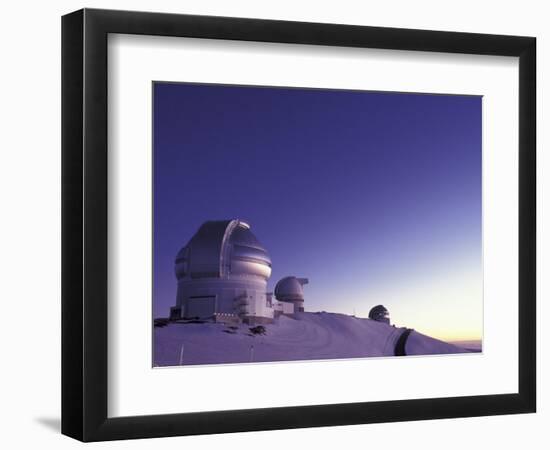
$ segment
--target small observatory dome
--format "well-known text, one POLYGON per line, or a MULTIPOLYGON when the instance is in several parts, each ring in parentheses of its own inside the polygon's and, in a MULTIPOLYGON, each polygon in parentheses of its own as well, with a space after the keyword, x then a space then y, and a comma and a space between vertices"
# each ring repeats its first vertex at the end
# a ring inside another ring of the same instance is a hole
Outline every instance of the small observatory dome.
POLYGON ((309 280, 306 278, 298 278, 294 276, 289 276, 279 280, 275 287, 275 296, 278 301, 295 303, 295 312, 304 312, 304 300, 303 285, 308 284, 309 280))
POLYGON ((369 319, 375 320, 376 321, 385 323, 389 325, 390 323, 389 311, 382 305, 377 305, 370 310, 369 315, 369 319))
POLYGON ((181 249, 176 258, 175 265, 175 270, 178 280, 186 278, 196 279, 201 278, 225 278, 235 276, 252 276, 267 280, 271 274, 271 260, 266 250, 260 243, 251 231, 249 225, 245 222, 235 219, 234 220, 214 221, 205 222, 199 229, 186 246, 181 249))

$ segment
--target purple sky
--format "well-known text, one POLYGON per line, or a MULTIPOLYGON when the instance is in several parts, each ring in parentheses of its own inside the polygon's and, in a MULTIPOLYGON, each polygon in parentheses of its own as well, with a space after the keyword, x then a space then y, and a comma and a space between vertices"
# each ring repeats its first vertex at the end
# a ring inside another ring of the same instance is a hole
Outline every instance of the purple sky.
POLYGON ((273 271, 268 287, 271 291, 278 279, 290 274, 311 279, 306 288, 306 310, 324 310, 366 316, 371 306, 380 303, 387 305, 393 321, 444 337, 471 338, 481 337, 481 97, 213 85, 154 83, 154 316, 167 316, 169 307, 175 304, 176 282, 173 270, 174 256, 205 220, 237 218, 247 220, 272 257, 273 271))

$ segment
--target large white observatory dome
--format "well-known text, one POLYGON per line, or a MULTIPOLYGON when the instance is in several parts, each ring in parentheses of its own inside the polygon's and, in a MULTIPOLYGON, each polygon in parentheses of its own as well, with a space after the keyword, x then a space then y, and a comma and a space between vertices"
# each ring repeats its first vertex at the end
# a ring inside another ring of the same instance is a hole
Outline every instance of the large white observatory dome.
POLYGON ((251 231, 249 226, 245 221, 235 220, 213 221, 205 222, 199 229, 186 246, 181 249, 176 258, 175 272, 178 280, 186 278, 196 279, 201 278, 223 278, 237 276, 248 276, 257 277, 267 280, 271 274, 271 260, 266 250, 260 243, 251 231))
POLYGON ((245 320, 249 323, 268 322, 273 319, 274 311, 267 297, 267 281, 271 274, 271 260, 266 250, 252 233, 248 224, 236 219, 231 220, 210 221, 203 223, 187 244, 177 255, 175 263, 175 272, 178 282, 176 306, 171 309, 171 318, 198 319, 232 322, 236 320, 245 320))

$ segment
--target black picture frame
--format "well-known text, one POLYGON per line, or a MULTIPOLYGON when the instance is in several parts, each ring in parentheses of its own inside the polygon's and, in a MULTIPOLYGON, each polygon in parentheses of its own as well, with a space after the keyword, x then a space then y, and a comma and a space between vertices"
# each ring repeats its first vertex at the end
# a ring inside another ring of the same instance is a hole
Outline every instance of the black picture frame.
POLYGON ((536 406, 536 54, 536 38, 526 37, 402 29, 220 17, 84 9, 62 17, 62 433, 83 441, 92 441, 342 425, 535 412, 536 406), (519 380, 518 393, 507 394, 305 406, 108 418, 107 341, 107 197, 107 37, 109 33, 168 36, 350 47, 511 56, 519 57, 519 288, 518 292, 519 362, 519 380))

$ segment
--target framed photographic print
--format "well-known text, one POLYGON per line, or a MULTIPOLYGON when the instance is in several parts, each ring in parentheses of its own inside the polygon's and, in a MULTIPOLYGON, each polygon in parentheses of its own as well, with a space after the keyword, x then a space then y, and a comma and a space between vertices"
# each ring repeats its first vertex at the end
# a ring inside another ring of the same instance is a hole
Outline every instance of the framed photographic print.
POLYGON ((534 412, 536 403, 535 136, 535 38, 341 25, 85 9, 62 17, 63 190, 62 433, 86 441, 202 434, 534 412))

